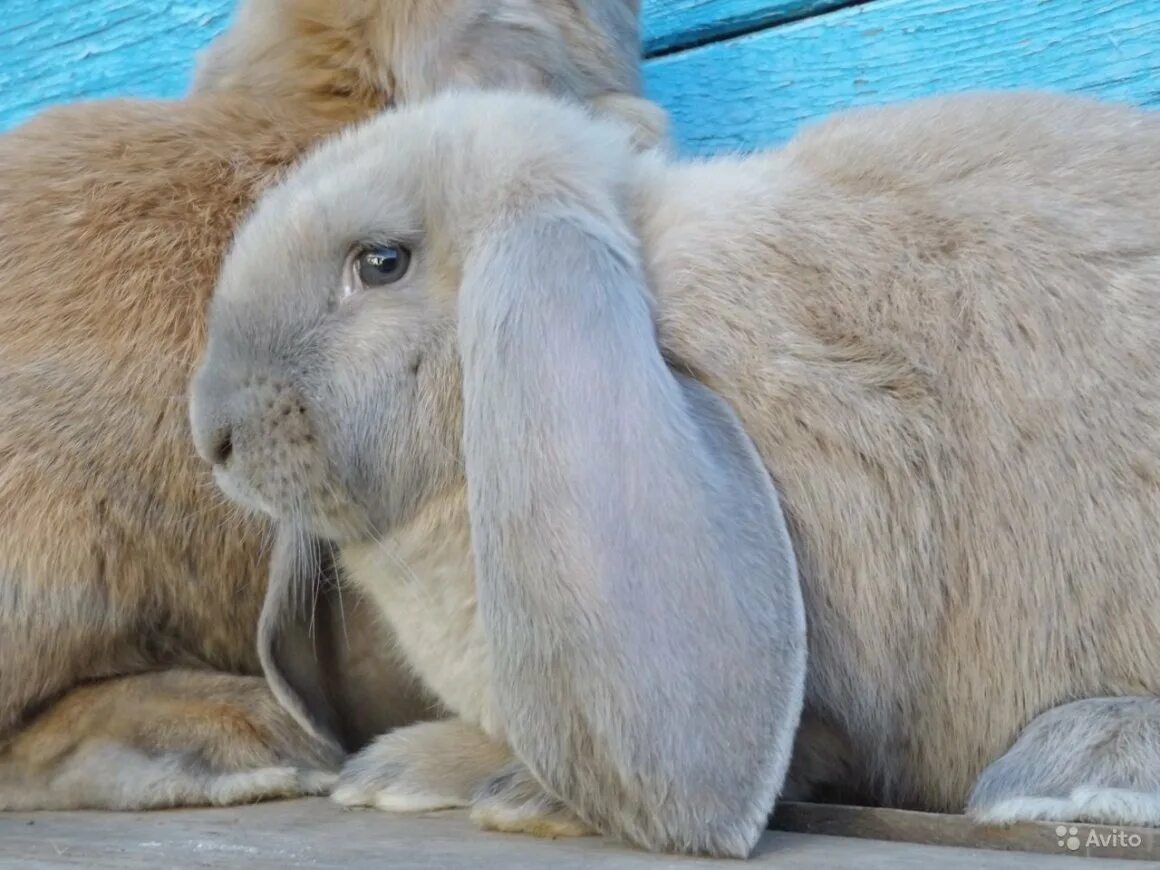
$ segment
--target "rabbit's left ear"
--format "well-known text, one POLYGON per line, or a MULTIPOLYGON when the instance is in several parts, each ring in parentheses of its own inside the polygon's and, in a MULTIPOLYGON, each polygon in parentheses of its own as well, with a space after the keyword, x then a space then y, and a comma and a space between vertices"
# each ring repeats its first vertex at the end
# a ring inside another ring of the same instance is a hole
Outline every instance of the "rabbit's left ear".
POLYGON ((278 527, 271 563, 269 583, 258 630, 259 655, 266 680, 278 701, 304 730, 339 753, 357 751, 381 733, 441 714, 437 704, 399 657, 395 639, 376 614, 376 608, 355 588, 339 589, 342 582, 333 546, 291 526, 278 527))
POLYGON ((277 699, 307 733, 336 750, 347 749, 339 714, 328 689, 324 659, 330 655, 337 640, 331 636, 334 623, 330 610, 338 581, 337 570, 328 547, 296 528, 280 525, 276 536, 271 561, 269 582, 258 629, 259 657, 268 683, 277 699))
POLYGON ((670 372, 657 345, 649 296, 635 241, 612 209, 563 213, 516 216, 475 245, 466 265, 459 300, 459 340, 464 369, 464 446, 479 606, 492 653, 495 697, 511 747, 543 784, 598 829, 653 849, 744 856, 759 838, 785 777, 804 692, 805 624, 793 550, 772 481, 732 410, 708 388, 670 372))

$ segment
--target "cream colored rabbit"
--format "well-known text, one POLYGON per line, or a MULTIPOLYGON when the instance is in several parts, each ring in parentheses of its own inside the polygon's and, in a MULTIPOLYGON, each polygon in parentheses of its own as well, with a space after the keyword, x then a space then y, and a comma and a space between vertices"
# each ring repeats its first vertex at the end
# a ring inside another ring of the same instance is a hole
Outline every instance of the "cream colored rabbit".
MULTIPOLYGON (((430 714, 429 700, 395 661, 373 609, 329 587, 305 601, 287 601, 265 624, 262 655, 279 699, 295 710, 301 685, 312 710, 328 709, 327 728, 310 739, 272 696, 261 674, 256 635, 267 575, 268 525, 226 508, 191 446, 185 404, 188 377, 204 338, 204 312, 227 241, 257 195, 317 140, 387 105, 411 102, 453 85, 545 88, 617 111, 641 108, 623 96, 638 90, 636 2, 620 0, 247 0, 230 30, 207 50, 193 95, 182 101, 112 101, 56 108, 0 139, 0 427, 0 808, 125 807, 238 802, 325 789, 342 753, 392 725, 430 714)), ((311 539, 278 540, 275 588, 296 571, 329 569, 329 552, 311 539)))
POLYGON ((235 240, 212 304, 209 343, 190 402, 195 439, 224 491, 242 505, 334 542, 351 579, 377 601, 418 675, 462 721, 417 725, 383 737, 347 766, 334 797, 398 810, 469 804, 489 827, 572 834, 590 827, 653 848, 743 855, 754 845, 779 789, 800 692, 794 560, 750 438, 783 498, 800 567, 809 627, 809 664, 797 758, 819 765, 790 775, 797 797, 813 785, 895 806, 961 812, 978 780, 972 813, 999 822, 1027 816, 1160 823, 1160 175, 1160 118, 1129 108, 1042 94, 974 94, 838 116, 770 154, 683 164, 635 151, 620 128, 544 97, 451 95, 379 119, 324 145, 261 203, 235 240))

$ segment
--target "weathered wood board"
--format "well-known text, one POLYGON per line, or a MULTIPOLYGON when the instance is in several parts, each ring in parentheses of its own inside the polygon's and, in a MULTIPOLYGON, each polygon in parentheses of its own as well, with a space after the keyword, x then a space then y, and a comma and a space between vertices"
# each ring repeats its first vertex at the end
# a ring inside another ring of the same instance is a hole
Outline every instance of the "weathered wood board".
POLYGON ((1052 822, 1026 822, 1003 827, 978 825, 964 815, 948 815, 889 809, 787 802, 779 806, 773 820, 773 827, 782 831, 861 838, 872 840, 1023 852, 1034 852, 1052 855, 1067 854, 1092 858, 1113 858, 1148 861, 1160 864, 1160 829, 1125 827, 1076 823, 1063 825, 1052 822))
POLYGON ((642 37, 645 54, 654 57, 775 26, 827 12, 866 0, 644 0, 642 7, 642 37))
MULTIPOLYGON (((1016 853, 772 831, 765 834, 751 862, 721 861, 644 854, 598 838, 547 840, 477 831, 460 812, 404 817, 373 811, 345 811, 321 799, 225 809, 168 811, 146 814, 75 813, 0 814, 0 866, 6 870, 67 867, 164 868, 204 867, 225 868, 388 868, 400 870, 469 866, 475 870, 519 870, 523 868, 642 870, 755 867, 819 870, 848 866, 866 870, 973 870, 980 867, 1001 870, 1079 870, 1086 865, 1061 846, 1057 855, 1016 853)), ((1087 864, 1097 870, 1139 870, 1141 862, 1110 859, 1087 864)))
POLYGON ((0 130, 9 127, 48 105, 80 99, 117 96, 178 96, 186 90, 193 67, 193 55, 224 28, 234 5, 233 0, 0 0, 0 130))
POLYGON ((1160 105, 1160 3, 1153 0, 879 0, 653 60, 646 68, 648 93, 671 111, 679 139, 687 151, 698 153, 766 146, 785 141, 799 125, 840 108, 880 104, 917 96, 984 88, 1051 88, 1153 106, 1160 105))

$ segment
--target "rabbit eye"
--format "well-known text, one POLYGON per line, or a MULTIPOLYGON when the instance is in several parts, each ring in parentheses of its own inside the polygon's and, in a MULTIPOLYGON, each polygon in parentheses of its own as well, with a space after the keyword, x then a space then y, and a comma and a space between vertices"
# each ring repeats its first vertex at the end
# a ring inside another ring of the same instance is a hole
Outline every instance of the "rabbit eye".
POLYGON ((367 246, 356 252, 353 263, 354 276, 357 284, 367 288, 379 287, 398 282, 407 272, 411 257, 410 250, 400 244, 388 244, 367 246))

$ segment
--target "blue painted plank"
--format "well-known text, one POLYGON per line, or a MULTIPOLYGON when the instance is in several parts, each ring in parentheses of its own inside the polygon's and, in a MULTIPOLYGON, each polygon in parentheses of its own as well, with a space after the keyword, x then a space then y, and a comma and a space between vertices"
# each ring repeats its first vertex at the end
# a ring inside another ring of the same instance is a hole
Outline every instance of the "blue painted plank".
MULTIPOLYGON (((1042 86, 1081 91, 1151 105, 1160 104, 1160 0, 881 0, 658 58, 645 65, 648 92, 673 111, 675 131, 687 151, 699 153, 777 143, 787 138, 800 123, 846 106, 880 103, 921 94, 982 87, 1042 86)), ((194 53, 223 28, 233 4, 227 0, 0 0, 0 130, 51 103, 112 95, 175 96, 186 90, 194 53)), ((681 44, 760 25, 761 0, 646 0, 645 31, 656 44, 681 44)), ((763 0, 770 15, 791 16, 832 0, 763 0)))
MULTIPOLYGON (((0 127, 7 126, 45 105, 76 97, 174 95, 183 91, 190 75, 192 55, 222 29, 234 5, 233 0, 186 0, 182 2, 155 0, 0 0, 0 127)), ((862 0, 644 0, 642 29, 646 54, 658 54, 748 32, 847 5, 862 0)))
POLYGON ((644 0, 642 11, 642 37, 646 56, 655 56, 721 39, 728 38, 840 8, 863 0, 644 0))
POLYGON ((1037 87, 1071 91, 1153 106, 1160 106, 1160 3, 1155 0, 883 0, 653 60, 646 65, 647 93, 672 111, 675 133, 686 152, 703 153, 771 145, 786 140, 800 124, 845 107, 873 105, 916 96, 983 88, 1037 87))
POLYGON ((234 3, 227 0, 0 0, 0 129, 10 127, 47 105, 76 99, 112 96, 175 96, 186 89, 193 66, 193 54, 223 28, 234 3))

